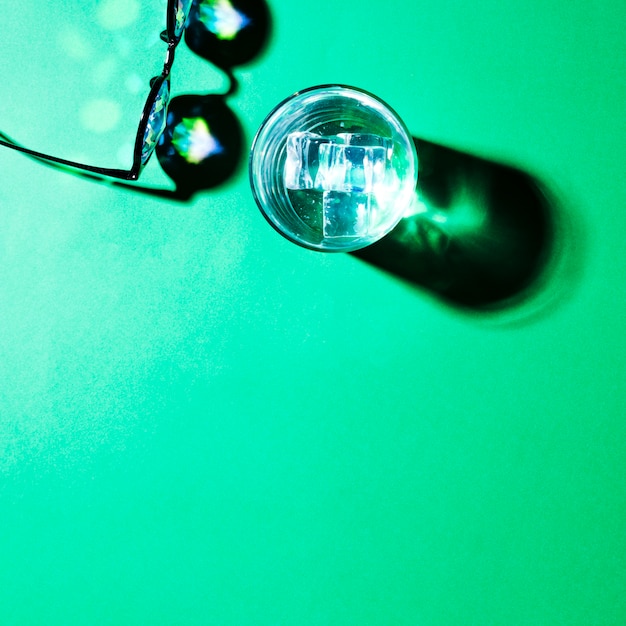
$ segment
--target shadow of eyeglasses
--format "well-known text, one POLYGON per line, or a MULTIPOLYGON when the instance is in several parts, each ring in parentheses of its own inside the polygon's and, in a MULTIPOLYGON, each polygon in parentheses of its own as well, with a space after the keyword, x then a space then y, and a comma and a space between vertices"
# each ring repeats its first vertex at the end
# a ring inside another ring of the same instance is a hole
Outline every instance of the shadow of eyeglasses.
POLYGON ((129 189, 135 192, 184 202, 190 200, 194 195, 219 187, 235 175, 242 168, 244 149, 244 134, 240 121, 228 105, 227 98, 236 89, 232 86, 227 94, 183 95, 173 97, 169 104, 166 127, 155 149, 156 156, 163 170, 174 182, 175 189, 157 189, 115 180, 112 185, 129 189))
MULTIPOLYGON (((567 240, 573 237, 572 224, 566 224, 563 213, 555 197, 543 183, 524 171, 414 137, 419 157, 419 174, 414 213, 403 218, 393 231, 377 242, 351 254, 414 285, 457 309, 482 313, 509 310, 538 298, 540 292, 558 287, 550 279, 556 267, 568 265, 560 277, 568 282, 578 274, 580 250, 567 240)), ((580 244, 580 233, 576 233, 578 248, 580 244)), ((545 301, 555 303, 554 295, 545 301)))

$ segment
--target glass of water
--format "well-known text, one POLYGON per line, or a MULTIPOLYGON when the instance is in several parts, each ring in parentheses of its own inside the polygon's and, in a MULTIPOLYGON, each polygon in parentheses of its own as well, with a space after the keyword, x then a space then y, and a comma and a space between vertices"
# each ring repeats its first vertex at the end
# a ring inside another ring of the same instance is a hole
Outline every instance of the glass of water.
POLYGON ((360 89, 337 85, 311 87, 295 94, 278 105, 263 122, 254 139, 249 161, 250 181, 254 197, 263 215, 278 232, 298 245, 318 251, 353 251, 373 243, 391 231, 412 206, 415 199, 418 165, 415 145, 405 125, 393 110, 378 98, 360 89))

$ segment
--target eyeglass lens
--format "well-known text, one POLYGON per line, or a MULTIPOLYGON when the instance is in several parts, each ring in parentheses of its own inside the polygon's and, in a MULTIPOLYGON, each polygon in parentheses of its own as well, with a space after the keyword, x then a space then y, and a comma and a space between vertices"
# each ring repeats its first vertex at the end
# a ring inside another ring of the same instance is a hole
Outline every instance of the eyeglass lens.
POLYGON ((174 36, 177 41, 181 37, 187 22, 190 13, 193 0, 174 0, 173 4, 175 13, 174 30, 174 36))
MULTIPOLYGON (((169 78, 159 77, 162 82, 155 95, 151 95, 152 103, 143 136, 141 151, 141 166, 145 165, 152 154, 165 128, 167 119, 167 108, 170 97, 170 91, 169 78)), ((190 13, 193 0, 169 0, 168 11, 172 11, 174 32, 172 43, 177 43, 183 34, 190 13)))
POLYGON ((169 101, 170 90, 169 85, 169 80, 164 79, 153 101, 144 133, 141 152, 141 162, 142 166, 146 164, 154 150, 159 139, 165 129, 167 114, 167 105, 169 101))

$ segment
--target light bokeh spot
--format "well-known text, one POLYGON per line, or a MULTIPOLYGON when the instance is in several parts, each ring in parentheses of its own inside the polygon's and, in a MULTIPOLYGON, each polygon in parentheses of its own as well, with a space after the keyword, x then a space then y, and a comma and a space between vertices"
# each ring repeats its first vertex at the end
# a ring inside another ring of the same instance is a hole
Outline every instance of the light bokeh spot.
POLYGON ((88 60, 93 54, 93 47, 90 41, 76 28, 66 28, 58 33, 58 42, 61 49, 70 58, 77 60, 88 60))
POLYGON ((147 87, 145 81, 139 74, 135 73, 131 73, 126 76, 124 83, 127 91, 132 94, 135 95, 139 94, 145 91, 147 92, 147 87))
POLYGON ((136 22, 139 16, 140 8, 140 3, 136 0, 102 0, 98 3, 97 14, 96 12, 98 22, 102 27, 108 30, 118 30, 127 27, 136 22))
POLYGON ((99 133, 103 133, 111 131, 119 124, 121 117, 121 110, 119 104, 113 100, 103 99, 95 99, 86 103, 80 111, 80 121, 84 128, 93 132, 99 133))

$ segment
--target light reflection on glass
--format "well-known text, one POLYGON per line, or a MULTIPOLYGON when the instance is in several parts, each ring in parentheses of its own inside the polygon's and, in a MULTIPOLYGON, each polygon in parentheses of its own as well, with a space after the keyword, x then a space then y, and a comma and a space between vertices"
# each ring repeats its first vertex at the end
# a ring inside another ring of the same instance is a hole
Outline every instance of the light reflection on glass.
POLYGON ((211 132, 209 126, 203 118, 198 117, 196 118, 183 118, 180 124, 176 126, 173 132, 172 143, 179 154, 190 164, 199 164, 210 156, 221 153, 224 149, 211 132))
POLYGON ((199 7, 199 18, 210 32, 216 35, 218 39, 225 40, 231 40, 235 39, 240 31, 247 26, 250 22, 249 18, 244 14, 236 9, 229 0, 201 0, 199 7))

